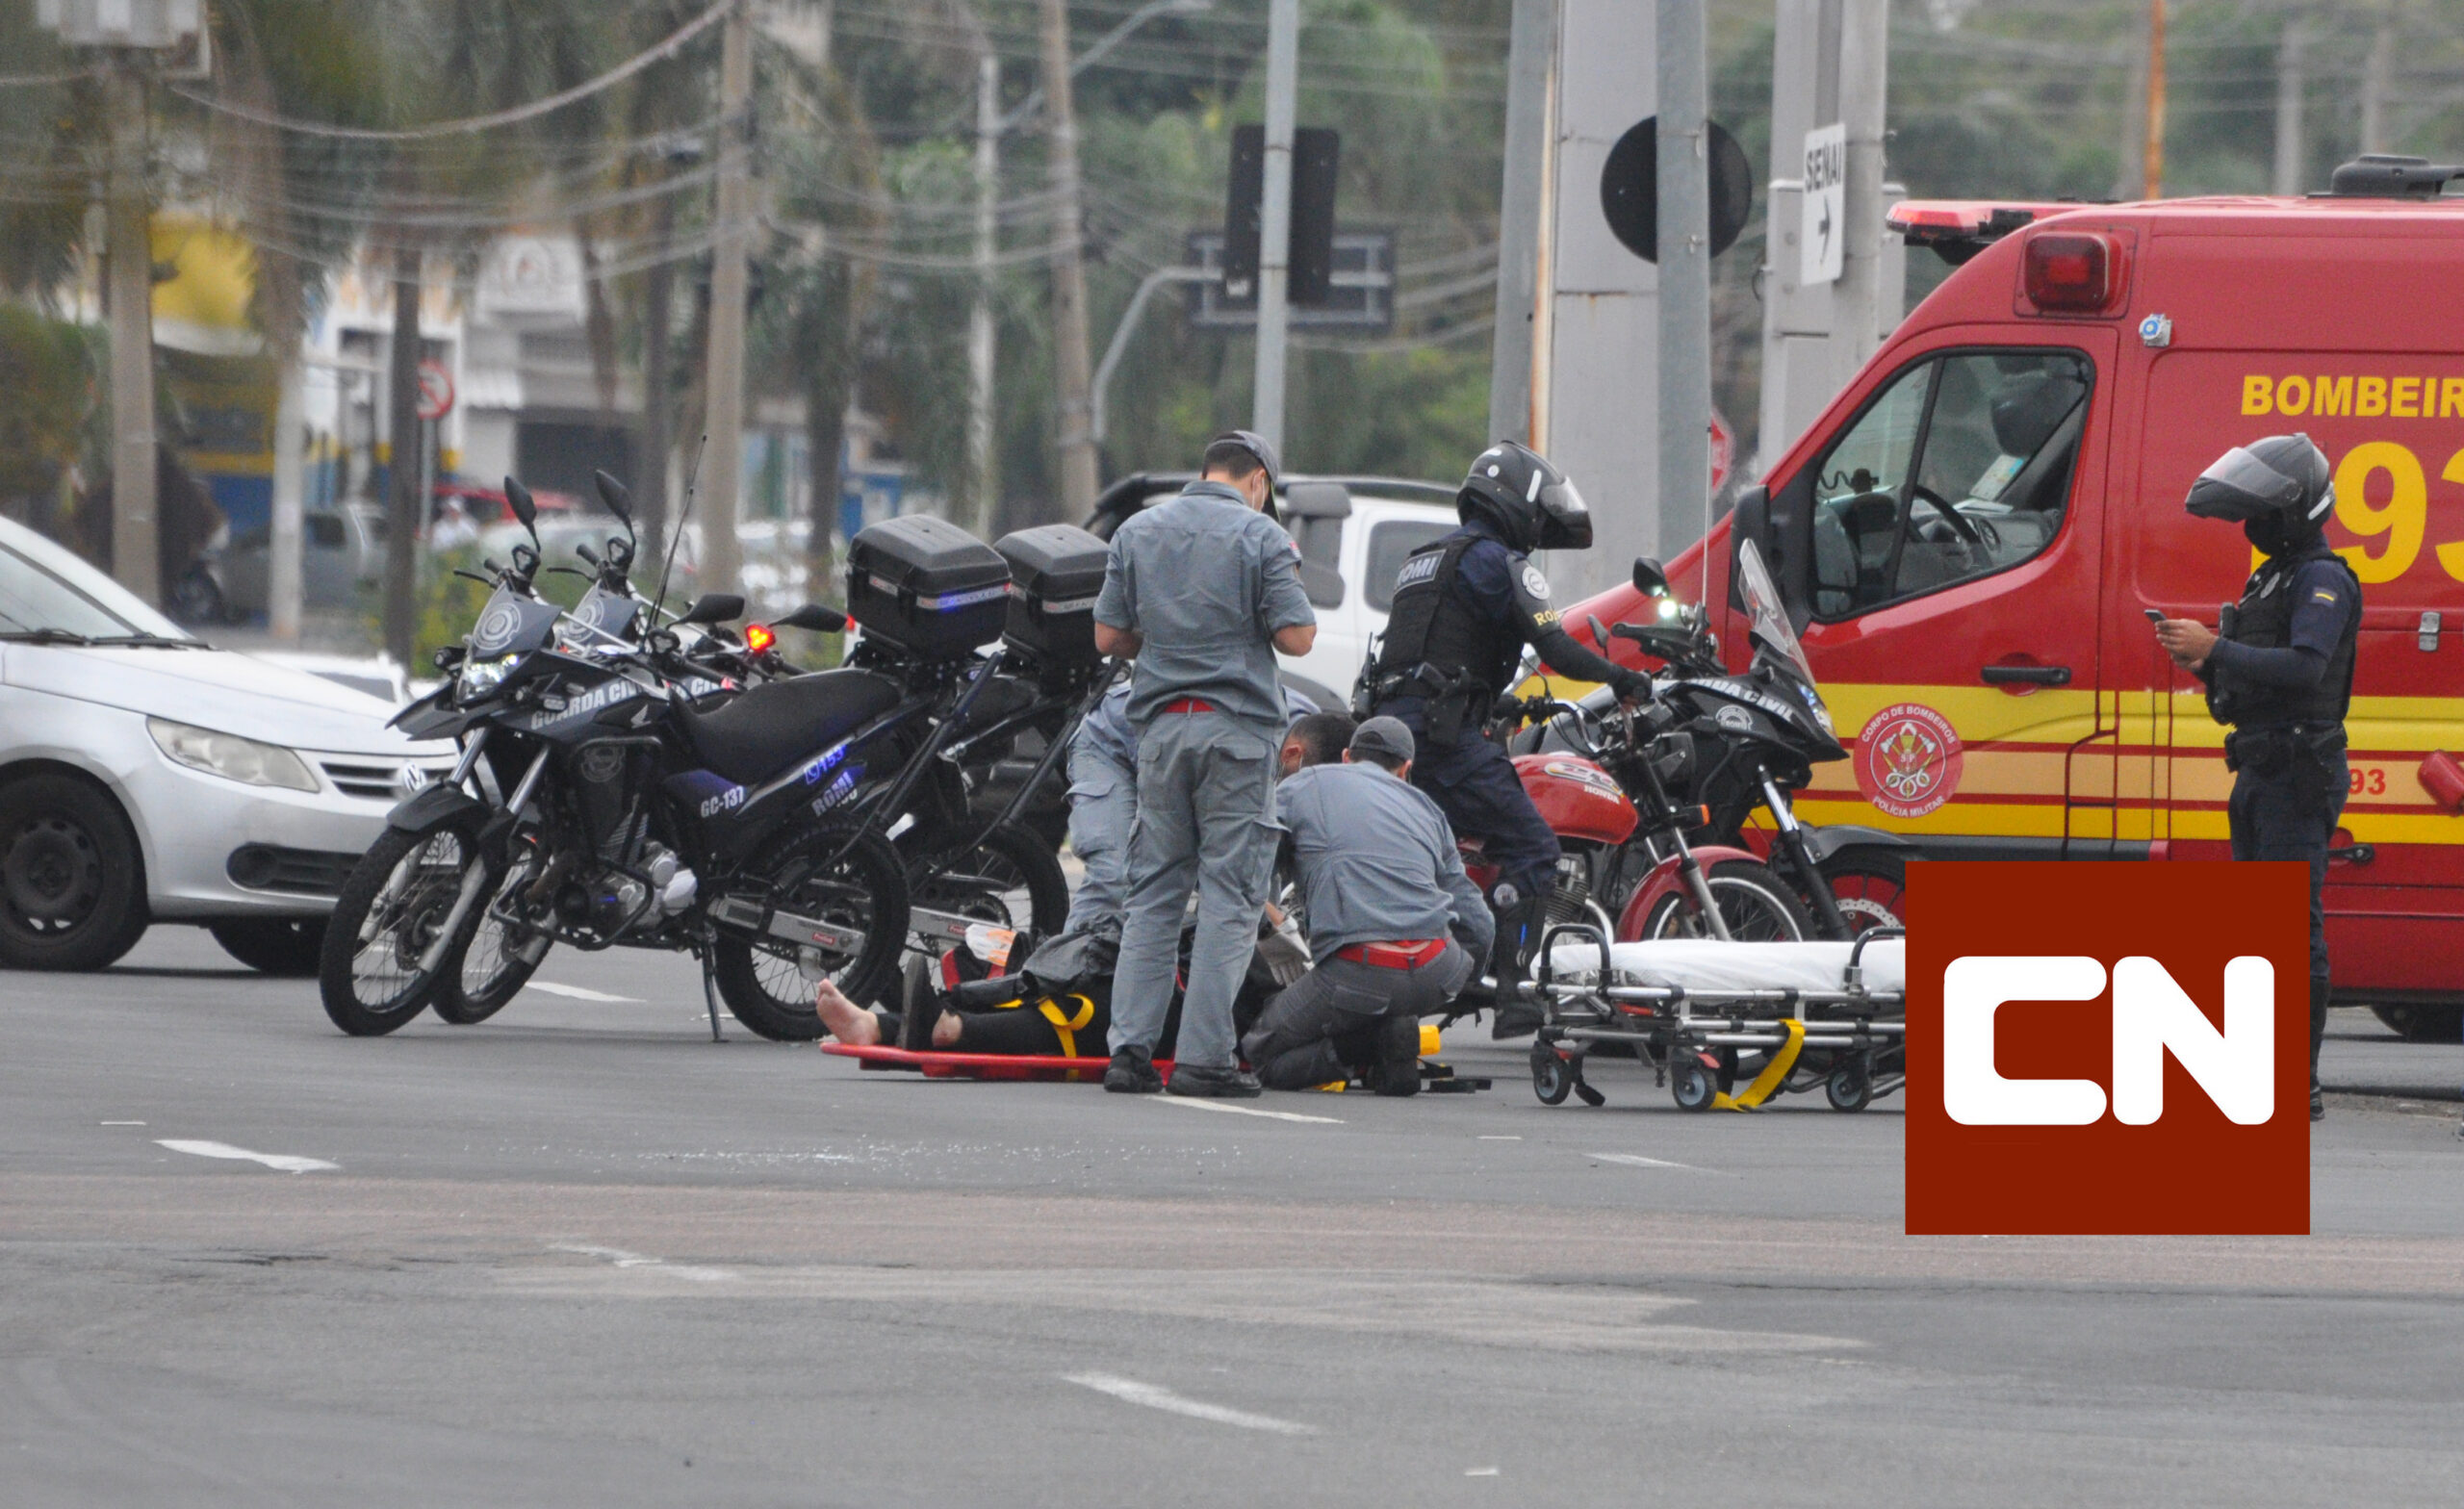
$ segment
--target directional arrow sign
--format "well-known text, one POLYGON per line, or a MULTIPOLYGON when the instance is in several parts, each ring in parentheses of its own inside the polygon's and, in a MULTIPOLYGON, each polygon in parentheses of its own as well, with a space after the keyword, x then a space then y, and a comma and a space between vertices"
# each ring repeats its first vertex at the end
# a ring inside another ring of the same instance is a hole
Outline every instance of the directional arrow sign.
POLYGON ((1841 275, 1843 262, 1845 136, 1844 124, 1835 124, 1811 130, 1805 136, 1800 240, 1801 262, 1800 284, 1809 287, 1836 281, 1841 275))

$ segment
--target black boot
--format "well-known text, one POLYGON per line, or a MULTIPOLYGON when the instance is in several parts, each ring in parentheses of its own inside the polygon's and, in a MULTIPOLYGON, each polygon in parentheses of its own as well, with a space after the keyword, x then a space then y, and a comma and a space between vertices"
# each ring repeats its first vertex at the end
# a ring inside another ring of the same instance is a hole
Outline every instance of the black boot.
POLYGON ((2331 989, 2329 978, 2314 975, 2310 981, 2310 1011, 2311 1119, 2315 1122, 2323 1119, 2323 1095, 2318 1068, 2331 989))
POLYGON ((1524 898, 1513 907, 1499 913, 1495 942, 1492 951, 1492 970, 1497 988, 1492 1029, 1493 1040, 1502 1040, 1528 1036, 1544 1024, 1544 1012, 1537 1004, 1518 998, 1517 992, 1528 975, 1530 965, 1545 931, 1546 896, 1524 898))

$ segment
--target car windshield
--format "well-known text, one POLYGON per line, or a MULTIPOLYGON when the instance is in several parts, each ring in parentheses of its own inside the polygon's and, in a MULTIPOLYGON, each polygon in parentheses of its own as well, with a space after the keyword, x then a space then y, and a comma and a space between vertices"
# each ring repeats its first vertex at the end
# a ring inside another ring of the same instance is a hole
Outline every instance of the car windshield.
POLYGON ((93 640, 161 639, 193 643, 193 637, 87 562, 23 526, 0 522, 0 636, 44 635, 93 640))

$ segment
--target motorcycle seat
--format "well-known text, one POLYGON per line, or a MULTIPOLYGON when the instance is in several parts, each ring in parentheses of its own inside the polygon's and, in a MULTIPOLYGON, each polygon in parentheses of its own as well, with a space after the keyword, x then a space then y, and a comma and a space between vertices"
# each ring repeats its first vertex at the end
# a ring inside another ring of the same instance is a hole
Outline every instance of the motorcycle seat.
POLYGON ((708 712, 698 711, 688 704, 679 707, 681 724, 704 765, 731 781, 749 785, 773 778, 799 760, 819 754, 830 744, 894 705, 903 695, 897 681, 864 670, 839 669, 753 686, 708 712))

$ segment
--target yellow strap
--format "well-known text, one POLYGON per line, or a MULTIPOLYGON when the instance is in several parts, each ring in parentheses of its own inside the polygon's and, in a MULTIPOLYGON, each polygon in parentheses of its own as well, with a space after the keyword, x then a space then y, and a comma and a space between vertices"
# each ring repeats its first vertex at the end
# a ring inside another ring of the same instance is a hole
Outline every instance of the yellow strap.
POLYGON ((1065 1012, 1058 1002, 1048 998, 1039 1003, 1040 1010, 1047 1021, 1054 1027, 1061 1043, 1064 1057, 1077 1058, 1074 1034, 1088 1026, 1093 1018, 1095 1008, 1091 998, 1083 994, 1062 998, 1078 1002, 1078 1010, 1073 1013, 1065 1012))
POLYGON ((1788 1017, 1783 1023, 1788 1039, 1770 1060, 1743 1093, 1734 1097, 1723 1093, 1715 1095, 1712 1107, 1721 1110, 1749 1111, 1758 1107, 1786 1079, 1801 1052, 1805 1030, 1803 1021, 1788 1017))

